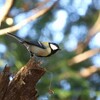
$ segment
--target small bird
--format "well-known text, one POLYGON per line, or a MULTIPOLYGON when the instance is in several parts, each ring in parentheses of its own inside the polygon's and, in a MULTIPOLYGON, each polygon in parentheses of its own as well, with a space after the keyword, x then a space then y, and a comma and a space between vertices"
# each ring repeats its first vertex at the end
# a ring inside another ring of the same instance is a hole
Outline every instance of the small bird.
POLYGON ((16 39, 27 48, 27 49, 30 53, 32 58, 34 55, 35 55, 39 57, 46 57, 50 56, 54 54, 59 50, 60 50, 59 46, 55 43, 49 42, 45 42, 35 41, 29 42, 21 38, 10 33, 8 33, 8 35, 16 39))

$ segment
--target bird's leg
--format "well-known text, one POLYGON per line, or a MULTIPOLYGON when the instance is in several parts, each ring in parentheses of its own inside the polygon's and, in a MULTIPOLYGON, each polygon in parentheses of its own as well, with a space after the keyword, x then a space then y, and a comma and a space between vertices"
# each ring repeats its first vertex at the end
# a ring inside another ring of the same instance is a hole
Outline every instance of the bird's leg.
POLYGON ((30 51, 30 58, 32 58, 33 57, 36 63, 37 61, 40 65, 41 64, 43 63, 42 59, 38 57, 33 53, 30 51))
POLYGON ((37 56, 33 53, 30 51, 30 58, 32 58, 33 57, 35 61, 35 62, 39 62, 37 56))
POLYGON ((30 57, 33 57, 34 55, 30 50, 30 57))

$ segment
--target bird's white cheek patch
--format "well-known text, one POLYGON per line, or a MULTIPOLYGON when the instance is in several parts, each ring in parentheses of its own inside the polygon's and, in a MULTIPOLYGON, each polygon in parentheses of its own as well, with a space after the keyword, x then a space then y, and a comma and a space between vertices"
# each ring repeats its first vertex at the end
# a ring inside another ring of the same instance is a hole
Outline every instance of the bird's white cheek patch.
POLYGON ((56 45, 52 44, 50 44, 50 45, 53 50, 57 50, 58 48, 56 45))

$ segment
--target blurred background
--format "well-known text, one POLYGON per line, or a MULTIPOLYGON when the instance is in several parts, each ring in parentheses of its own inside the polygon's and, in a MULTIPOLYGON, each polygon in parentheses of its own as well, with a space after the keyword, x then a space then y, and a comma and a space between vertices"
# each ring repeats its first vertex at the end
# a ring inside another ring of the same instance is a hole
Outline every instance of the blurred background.
MULTIPOLYGON (((54 42, 58 44, 62 50, 57 52, 56 54, 48 58, 42 58, 40 59, 44 62, 41 66, 47 69, 46 73, 37 84, 37 88, 38 90, 39 96, 38 100, 100 100, 100 11, 99 13, 100 7, 100 1, 98 0, 58 0, 57 2, 54 0, 8 0, 9 1, 8 6, 10 3, 10 1, 12 1, 11 7, 7 14, 0 24, 0 36, 1 34, 0 43, 0 71, 4 68, 6 64, 12 67, 11 68, 12 73, 16 73, 19 69, 27 63, 30 58, 29 52, 27 51, 25 47, 21 45, 18 41, 6 35, 1 35, 5 30, 7 33, 7 27, 9 31, 9 32, 13 33, 18 36, 29 41, 34 41, 34 40, 54 42), (40 17, 33 21, 28 22, 26 25, 20 28, 13 31, 13 26, 17 25, 27 18, 37 13, 35 11, 33 14, 32 10, 33 10, 39 6, 44 6, 48 7, 53 5, 53 7, 40 17)), ((0 16, 2 16, 3 12, 3 8, 7 2, 7 0, 1 0, 0 1, 0 16)))

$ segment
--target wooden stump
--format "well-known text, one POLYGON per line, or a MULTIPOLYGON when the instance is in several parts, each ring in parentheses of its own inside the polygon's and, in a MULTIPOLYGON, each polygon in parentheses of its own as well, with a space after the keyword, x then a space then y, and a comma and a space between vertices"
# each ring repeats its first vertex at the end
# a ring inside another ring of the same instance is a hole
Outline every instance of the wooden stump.
POLYGON ((9 80, 10 74, 10 68, 6 66, 3 72, 1 72, 0 77, 0 100, 37 100, 37 92, 35 87, 39 79, 43 76, 46 71, 45 69, 40 67, 40 62, 37 62, 33 59, 35 58, 31 58, 28 63, 17 72, 17 73, 14 77, 12 81, 9 80))

